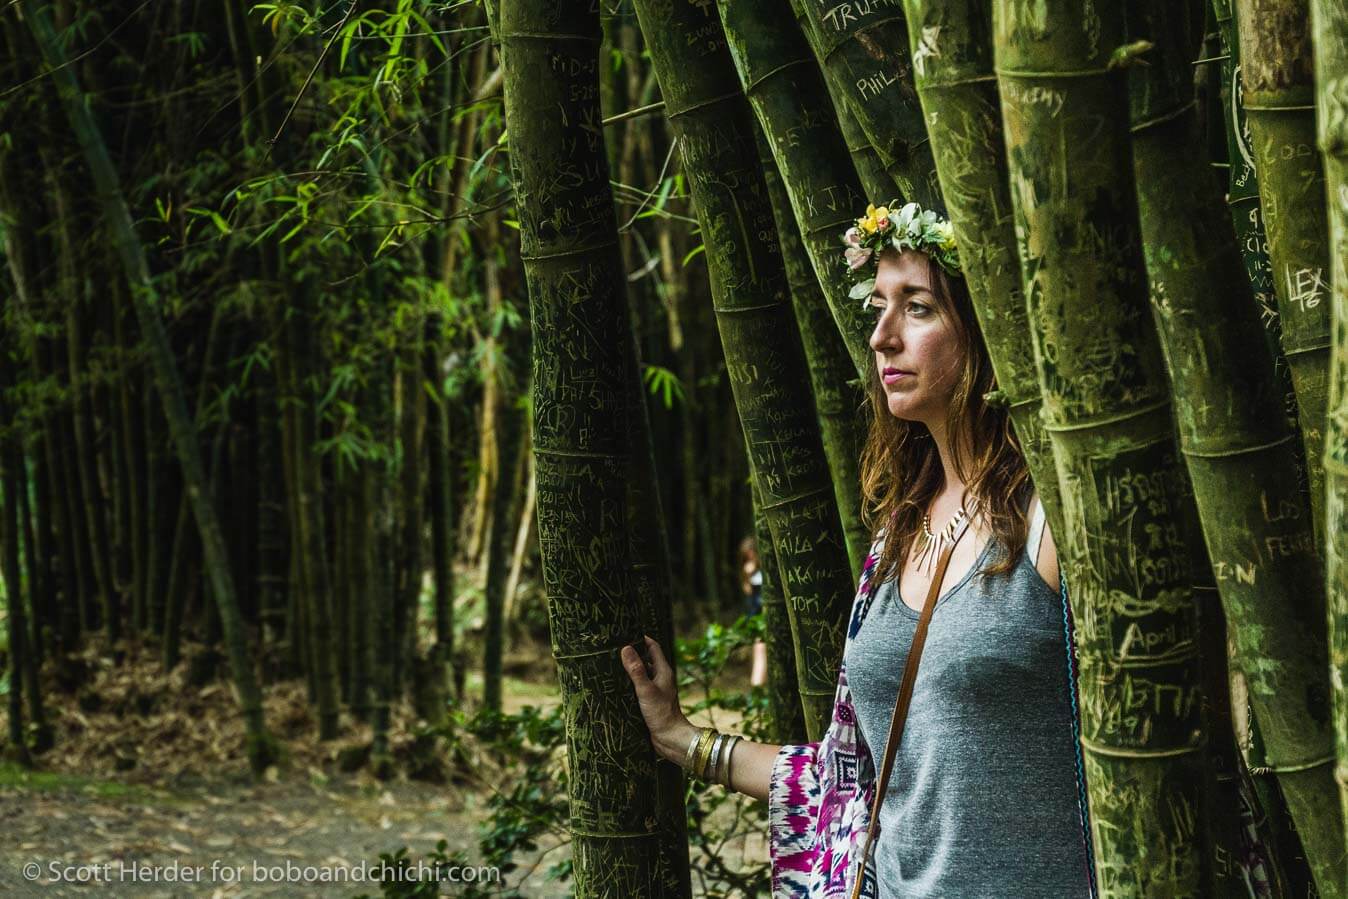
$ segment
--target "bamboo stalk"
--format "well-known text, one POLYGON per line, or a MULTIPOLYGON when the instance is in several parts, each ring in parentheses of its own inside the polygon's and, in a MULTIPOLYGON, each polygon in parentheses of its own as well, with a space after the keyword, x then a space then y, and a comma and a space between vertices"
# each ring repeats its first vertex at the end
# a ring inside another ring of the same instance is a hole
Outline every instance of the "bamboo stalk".
POLYGON ((499 26, 512 168, 533 334, 533 433, 539 536, 554 658, 557 662, 569 753, 570 824, 577 896, 690 896, 686 835, 681 831, 682 776, 657 760, 630 691, 615 689, 627 676, 619 657, 620 648, 639 640, 650 622, 664 613, 646 608, 637 589, 627 513, 631 475, 644 461, 632 458, 643 446, 631 399, 636 377, 617 228, 602 135, 598 74, 600 38, 598 8, 577 0, 508 0, 501 5, 499 26))
POLYGON ((1337 752, 1336 777, 1342 814, 1348 819, 1348 10, 1338 0, 1311 0, 1316 62, 1318 142, 1322 152, 1327 191, 1332 293, 1330 297, 1333 326, 1333 351, 1330 359, 1328 424, 1324 460, 1326 483, 1326 559, 1330 662, 1330 677, 1337 752))
POLYGON ((862 131, 866 134, 903 200, 918 201, 924 207, 944 211, 935 165, 913 79, 913 63, 909 53, 908 27, 902 4, 896 0, 881 2, 825 4, 799 0, 814 35, 813 47, 821 67, 830 74, 862 131))
POLYGON ((1182 515, 1184 481, 1174 442, 1162 352, 1149 320, 1128 143, 1125 83, 1111 56, 1124 40, 1122 10, 1115 6, 1084 8, 1067 0, 1053 0, 1034 6, 999 0, 994 3, 994 44, 1021 263, 1047 430, 1053 443, 1063 500, 1064 533, 1055 536, 1075 613, 1084 757, 1099 889, 1102 896, 1210 896, 1204 862, 1209 846, 1206 734, 1203 727, 1197 602, 1190 588, 1190 545, 1182 515))
MULTIPOLYGON (((789 284, 792 304, 806 358, 822 439, 844 534, 853 578, 858 578, 872 539, 861 518, 859 459, 868 425, 861 411, 865 404, 864 396, 855 384, 855 372, 825 302, 820 295, 820 284, 808 263, 810 255, 806 250, 780 175, 760 129, 755 129, 760 152, 760 161, 769 193, 789 284)), ((836 255, 837 239, 834 233, 829 250, 836 255)))
POLYGON ((1281 341, 1297 396, 1317 546, 1324 546, 1325 477, 1323 464, 1331 338, 1329 284, 1330 259, 1324 219, 1325 177, 1321 156, 1315 152, 1314 86, 1307 0, 1235 0, 1238 24, 1244 111, 1248 121, 1275 290, 1280 315, 1281 341))
MULTIPOLYGON (((835 117, 829 114, 831 103, 823 77, 797 24, 781 15, 780 4, 763 0, 718 4, 728 47, 778 173, 789 205, 782 212, 791 211, 819 285, 809 304, 822 303, 831 311, 842 340, 826 331, 813 336, 810 332, 828 322, 818 315, 799 321, 807 352, 813 359, 848 352, 857 374, 863 376, 876 364, 868 343, 873 326, 861 303, 848 299, 852 278, 839 253, 840 236, 866 208, 867 199, 835 117)), ((833 404, 844 386, 840 383, 817 401, 833 404)), ((878 204, 890 200, 890 196, 869 198, 878 204)), ((850 399, 855 409, 860 396, 850 399)))
POLYGON ((1186 151, 1199 140, 1191 83, 1187 11, 1155 0, 1130 0, 1129 37, 1152 42, 1147 64, 1130 71, 1134 158, 1141 225, 1154 316, 1170 373, 1182 453, 1194 486, 1194 498, 1228 622, 1266 748, 1267 766, 1277 775, 1308 854, 1322 896, 1340 896, 1344 874, 1342 815, 1332 796, 1333 734, 1329 718, 1323 572, 1315 545, 1310 510, 1297 485, 1297 436, 1281 413, 1283 397, 1226 211, 1201 159, 1186 151))
MULTIPOLYGON (((857 120, 847 99, 847 85, 840 84, 836 73, 827 67, 821 67, 833 110, 849 154, 867 197, 879 202, 881 197, 888 199, 896 187, 878 154, 857 120)), ((804 0, 789 0, 798 27, 807 41, 816 61, 820 54, 817 32, 807 12, 804 0)))
MULTIPOLYGON (((1240 48, 1230 0, 1211 0, 1214 24, 1225 52, 1221 57, 1223 118, 1226 128, 1227 156, 1231 160, 1227 170, 1227 202, 1235 230, 1237 242, 1253 292, 1266 340, 1275 359, 1275 368, 1284 392, 1284 413, 1299 433, 1297 400, 1288 364, 1282 351, 1281 326, 1266 233, 1259 199, 1258 176, 1254 163, 1249 126, 1244 111, 1240 72, 1240 48)), ((1299 479, 1305 488, 1307 503, 1310 499, 1304 455, 1298 452, 1299 479)))
POLYGON ((796 648, 798 680, 810 734, 821 736, 830 719, 853 583, 841 524, 811 395, 804 352, 789 302, 789 286, 776 235, 771 203, 756 150, 748 101, 738 89, 734 67, 717 19, 690 0, 678 0, 668 5, 639 0, 635 6, 660 85, 706 245, 713 304, 733 396, 779 558, 796 648))

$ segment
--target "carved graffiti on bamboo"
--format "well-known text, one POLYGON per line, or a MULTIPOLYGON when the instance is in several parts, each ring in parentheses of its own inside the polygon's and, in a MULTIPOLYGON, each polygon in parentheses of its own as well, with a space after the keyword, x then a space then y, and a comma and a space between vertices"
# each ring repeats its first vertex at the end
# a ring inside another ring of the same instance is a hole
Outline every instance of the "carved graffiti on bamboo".
MULTIPOLYGON (((850 183, 841 185, 825 185, 814 187, 804 193, 806 217, 813 219, 826 213, 831 217, 840 214, 846 215, 864 205, 864 200, 850 183)), ((837 224, 831 221, 827 224, 831 226, 837 224)))
POLYGON ((1140 831, 1131 827, 1125 828, 1101 816, 1093 816, 1092 821, 1098 887, 1102 896, 1136 894, 1140 887, 1145 894, 1178 895, 1173 885, 1196 884, 1199 872, 1193 868, 1193 855, 1172 848, 1190 845, 1198 822, 1197 807, 1190 797, 1192 786, 1140 781, 1125 787, 1102 768, 1107 762, 1088 757, 1086 779, 1088 783, 1112 782, 1116 784, 1112 798, 1116 807, 1147 807, 1151 804, 1144 791, 1156 792, 1166 797, 1166 814, 1146 829, 1148 866, 1145 871, 1136 870, 1136 844, 1140 831))
MULTIPOLYGON (((936 146, 943 177, 943 192, 951 205, 967 211, 965 218, 978 222, 981 228, 1003 225, 1013 219, 1013 209, 1001 205, 999 192, 988 188, 984 160, 998 155, 1002 144, 1001 123, 995 106, 989 104, 975 109, 961 109, 955 122, 949 114, 942 123, 940 143, 936 146)), ((986 267, 995 257, 1000 265, 1010 265, 1010 246, 998 240, 993 243, 963 239, 958 219, 955 223, 956 234, 961 246, 961 258, 971 265, 977 259, 986 267)), ((937 125, 936 112, 927 117, 929 126, 937 125)))
POLYGON ((848 2, 833 4, 821 3, 822 12, 819 18, 835 32, 844 32, 854 30, 869 17, 881 11, 902 8, 901 0, 848 0, 848 2))

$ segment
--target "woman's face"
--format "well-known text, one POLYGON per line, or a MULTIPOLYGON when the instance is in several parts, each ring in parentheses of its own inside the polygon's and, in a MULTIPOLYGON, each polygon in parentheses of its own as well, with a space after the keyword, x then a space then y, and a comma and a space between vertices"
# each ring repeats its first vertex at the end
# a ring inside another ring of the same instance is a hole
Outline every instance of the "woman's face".
POLYGON ((891 414, 899 418, 926 423, 932 431, 944 426, 946 411, 957 387, 963 365, 963 353, 951 312, 941 308, 932 292, 927 254, 911 250, 898 253, 890 249, 880 255, 874 290, 869 302, 876 324, 869 340, 891 414))

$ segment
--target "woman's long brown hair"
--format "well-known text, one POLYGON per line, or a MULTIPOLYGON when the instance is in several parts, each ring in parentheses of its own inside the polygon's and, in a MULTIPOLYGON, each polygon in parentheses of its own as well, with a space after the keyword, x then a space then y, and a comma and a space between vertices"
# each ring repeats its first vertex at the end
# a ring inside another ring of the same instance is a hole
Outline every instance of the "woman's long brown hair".
MULTIPOLYGON (((1006 406, 991 406, 983 396, 996 388, 996 379, 963 277, 948 278, 941 265, 929 260, 930 285, 940 314, 950 323, 963 346, 964 366, 947 413, 946 433, 953 437, 963 434, 974 458, 964 459, 961 439, 951 440, 952 461, 966 484, 972 502, 965 505, 973 516, 977 507, 993 532, 993 539, 1009 552, 994 555, 983 576, 999 575, 1010 571, 1023 551, 1028 537, 1027 505, 1034 488, 1006 406)), ((870 582, 879 584, 896 575, 922 527, 924 512, 944 485, 944 473, 935 444, 925 424, 895 417, 888 409, 886 395, 877 367, 872 363, 865 383, 872 410, 872 421, 860 461, 864 524, 875 536, 885 527, 884 544, 870 582)))

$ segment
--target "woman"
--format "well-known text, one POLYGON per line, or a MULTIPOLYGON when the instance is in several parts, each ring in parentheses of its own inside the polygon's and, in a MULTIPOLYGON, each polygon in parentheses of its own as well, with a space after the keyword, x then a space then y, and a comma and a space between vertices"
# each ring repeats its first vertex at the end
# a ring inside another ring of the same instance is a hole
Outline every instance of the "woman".
MULTIPOLYGON (((762 610, 762 592, 763 576, 759 564, 756 540, 753 535, 748 535, 741 542, 739 548, 739 560, 742 592, 745 596, 744 614, 751 617, 760 614, 762 610)), ((751 687, 763 686, 766 682, 767 649, 764 640, 758 639, 753 642, 752 651, 751 687)))
MULTIPOLYGON (((830 727, 820 742, 780 746, 730 738, 713 741, 710 777, 770 804, 773 897, 851 897, 876 789, 877 773, 912 636, 941 551, 955 542, 930 624, 910 706, 859 892, 866 897, 1081 897, 1095 895, 1079 756, 1069 614, 1060 585, 1056 551, 1006 410, 986 402, 996 383, 959 267, 950 224, 910 203, 896 215, 875 206, 845 236, 847 263, 860 274, 876 273, 851 292, 875 314, 869 389, 874 415, 861 463, 867 525, 876 533, 852 610, 830 727)), ((681 713, 672 672, 658 644, 647 636, 652 675, 631 646, 621 653, 658 753, 688 768, 707 757, 706 738, 681 713)))

